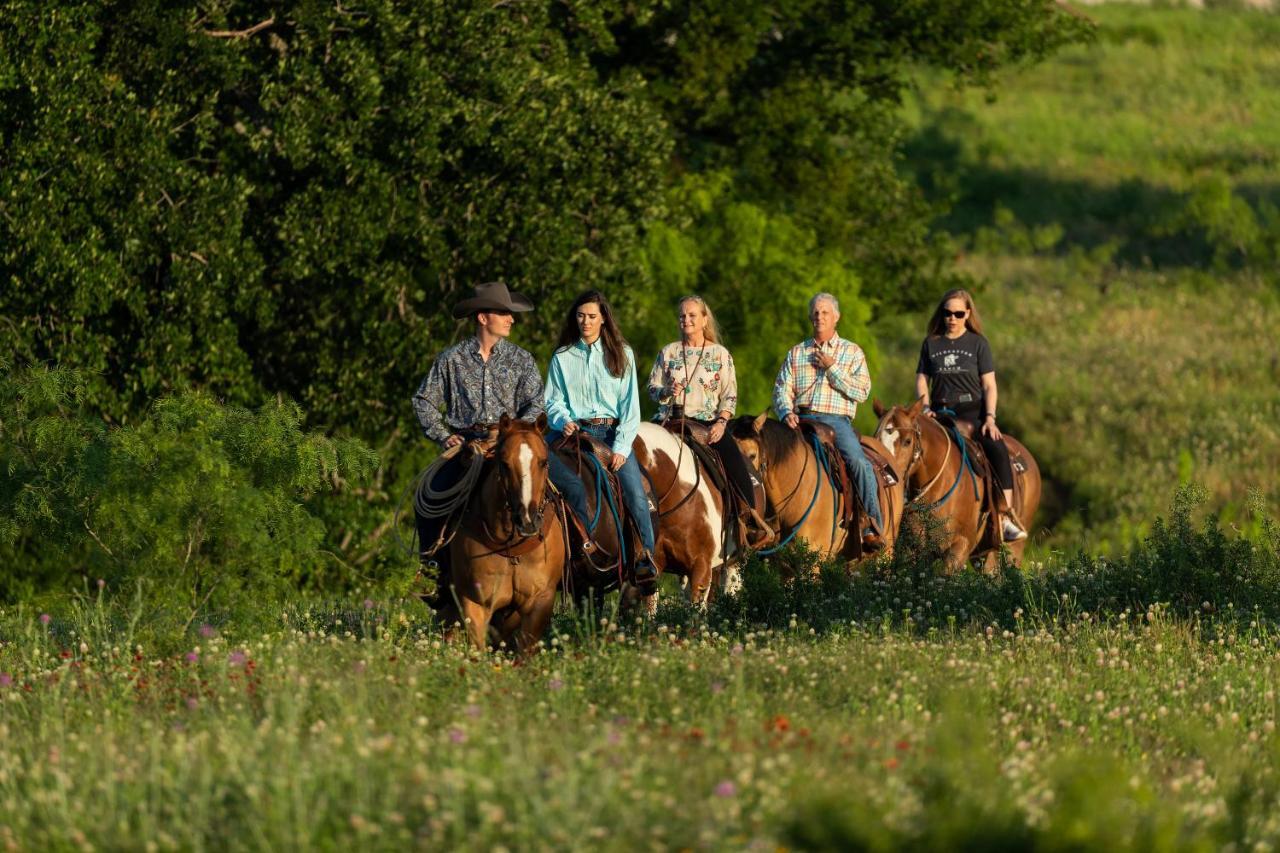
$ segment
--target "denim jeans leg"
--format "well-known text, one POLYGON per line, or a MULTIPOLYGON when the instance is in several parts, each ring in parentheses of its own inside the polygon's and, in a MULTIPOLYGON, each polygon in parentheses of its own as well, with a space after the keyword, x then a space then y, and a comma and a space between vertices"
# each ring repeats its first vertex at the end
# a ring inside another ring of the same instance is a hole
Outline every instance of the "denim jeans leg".
POLYGON ((636 524, 644 549, 652 554, 655 546, 655 538, 649 508, 649 503, 644 491, 642 473, 634 455, 628 455, 625 463, 617 472, 626 505, 636 524))
POLYGON ((809 415, 811 419, 831 426, 834 430, 837 447, 844 458, 853 477, 864 509, 878 524, 883 524, 878 501, 878 492, 873 468, 866 458, 857 434, 848 418, 831 415, 809 415))
MULTIPOLYGON (((588 509, 585 485, 576 473, 560 459, 556 453, 550 452, 548 459, 549 467, 548 471, 549 479, 565 498, 570 508, 583 524, 584 528, 588 528, 591 521, 588 509)), ((554 434, 558 439, 559 433, 554 434)))

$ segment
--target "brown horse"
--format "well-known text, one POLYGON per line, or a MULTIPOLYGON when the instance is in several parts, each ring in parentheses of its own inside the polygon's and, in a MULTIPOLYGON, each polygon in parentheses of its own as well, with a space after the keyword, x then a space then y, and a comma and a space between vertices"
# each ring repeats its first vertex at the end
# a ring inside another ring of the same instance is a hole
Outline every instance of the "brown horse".
MULTIPOLYGON (((909 407, 895 406, 887 412, 877 399, 873 407, 880 419, 875 436, 894 457, 903 473, 912 502, 925 507, 943 523, 945 559, 948 572, 958 571, 969 559, 981 559, 986 569, 994 568, 999 542, 993 545, 988 523, 992 497, 989 483, 966 468, 963 456, 947 428, 923 413, 923 400, 918 400, 909 407)), ((1041 480, 1038 465, 1026 448, 1008 433, 1003 434, 1014 463, 1014 513, 1028 526, 1038 506, 1041 494, 1041 480)), ((1015 563, 1020 563, 1027 539, 1008 544, 1015 563)))
MULTIPOLYGON (((770 513, 768 520, 784 543, 797 538, 822 556, 840 555, 850 559, 863 558, 860 536, 850 534, 840 523, 845 500, 853 500, 833 487, 811 442, 800 429, 792 429, 764 414, 753 419, 746 415, 733 421, 732 434, 748 460, 760 473, 764 482, 770 513)), ((892 485, 878 478, 885 553, 890 553, 898 530, 903 505, 902 476, 896 476, 892 485)), ((880 453, 884 459, 892 459, 877 442, 863 437, 863 447, 880 453)), ((845 464, 837 454, 828 464, 845 464)))
POLYGON ((563 504, 552 497, 548 484, 548 449, 543 437, 547 422, 542 414, 533 424, 503 416, 499 424, 496 439, 468 505, 465 520, 450 544, 452 564, 451 584, 441 595, 444 623, 464 622, 470 640, 479 649, 490 639, 526 654, 533 653, 551 618, 557 590, 565 569, 566 552, 563 504))

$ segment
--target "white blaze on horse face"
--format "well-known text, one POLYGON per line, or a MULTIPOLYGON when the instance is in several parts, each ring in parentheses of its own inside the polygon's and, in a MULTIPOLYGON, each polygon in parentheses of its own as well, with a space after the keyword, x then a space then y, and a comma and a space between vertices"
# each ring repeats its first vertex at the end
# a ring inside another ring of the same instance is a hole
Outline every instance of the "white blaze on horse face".
POLYGON ((896 455, 895 447, 899 436, 898 430, 890 426, 886 425, 881 431, 880 440, 890 455, 896 455))
POLYGON ((521 485, 521 508, 527 512, 532 509, 533 489, 532 467, 534 456, 532 448, 527 444, 522 444, 518 453, 519 470, 521 485))

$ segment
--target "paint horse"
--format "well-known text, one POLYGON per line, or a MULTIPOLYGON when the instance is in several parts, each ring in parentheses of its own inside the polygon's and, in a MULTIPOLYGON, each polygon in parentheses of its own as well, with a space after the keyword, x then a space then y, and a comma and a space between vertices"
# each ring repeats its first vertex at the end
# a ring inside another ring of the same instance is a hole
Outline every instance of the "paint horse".
MULTIPOLYGON (((857 501, 851 489, 848 495, 837 488, 829 472, 831 466, 845 464, 837 452, 828 453, 812 433, 802 429, 792 429, 764 414, 753 419, 749 416, 738 417, 732 424, 732 434, 750 463, 756 467, 763 479, 769 507, 768 523, 781 536, 778 545, 759 553, 769 554, 793 540, 799 540, 822 556, 839 556, 853 560, 872 555, 863 554, 859 527, 863 518, 860 508, 855 517, 858 521, 847 529, 841 522, 845 515, 845 501, 857 501)), ((861 442, 869 457, 882 461, 876 468, 883 527, 884 554, 890 554, 899 528, 903 504, 902 478, 891 462, 892 458, 875 439, 863 436, 861 442), (889 474, 881 476, 887 466, 889 474)))
MULTIPOLYGON (((684 578, 690 603, 704 606, 731 547, 724 541, 724 500, 707 479, 690 450, 678 438, 654 423, 641 423, 631 449, 646 478, 650 498, 656 511, 654 562, 660 574, 670 573, 684 578)), ((570 583, 573 598, 580 607, 591 601, 598 613, 603 610, 605 592, 620 588, 625 606, 635 605, 637 597, 629 581, 626 565, 640 547, 614 479, 605 472, 608 454, 605 449, 595 448, 579 433, 557 446, 563 460, 582 478, 587 491, 590 534, 597 547, 588 553, 575 548, 570 583)), ((656 605, 656 596, 649 597, 644 605, 651 611, 656 605)))
MULTIPOLYGON (((659 524, 656 529, 655 562, 661 572, 682 577, 690 604, 704 608, 716 589, 734 590, 736 580, 731 559, 737 550, 735 538, 729 528, 724 495, 716 488, 693 450, 677 435, 655 423, 642 423, 632 447, 637 460, 652 486, 657 503, 659 524)), ((651 607, 657 604, 655 595, 651 600, 651 607)))
MULTIPOLYGON (((566 533, 565 506, 549 487, 545 415, 540 415, 535 424, 503 416, 459 529, 450 543, 452 571, 448 588, 441 592, 443 621, 450 626, 461 620, 473 645, 483 649, 487 640, 515 649, 522 655, 532 654, 549 623, 566 564, 566 533)), ((470 446, 470 452, 485 452, 482 443, 470 446)))
MULTIPOLYGON (((880 419, 875 436, 892 455, 903 472, 911 502, 931 513, 942 525, 945 564, 949 573, 960 570, 968 560, 980 560, 987 570, 994 569, 996 556, 1003 543, 999 533, 998 514, 1004 501, 998 487, 981 473, 986 467, 978 443, 955 434, 936 419, 923 413, 922 399, 907 407, 895 406, 887 411, 877 399, 873 407, 880 419)), ((1014 470, 1013 511, 1028 527, 1041 498, 1041 476, 1035 459, 1019 441, 1004 432, 1014 470)), ((1027 539, 1007 544, 1016 564, 1021 562, 1027 539)))

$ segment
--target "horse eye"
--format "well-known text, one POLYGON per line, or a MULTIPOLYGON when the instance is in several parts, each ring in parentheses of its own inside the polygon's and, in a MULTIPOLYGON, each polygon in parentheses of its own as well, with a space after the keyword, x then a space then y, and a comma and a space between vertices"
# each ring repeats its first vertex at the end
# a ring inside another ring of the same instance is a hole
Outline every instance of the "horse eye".
POLYGON ((540 468, 544 470, 549 468, 549 461, 544 459, 540 463, 540 468))

